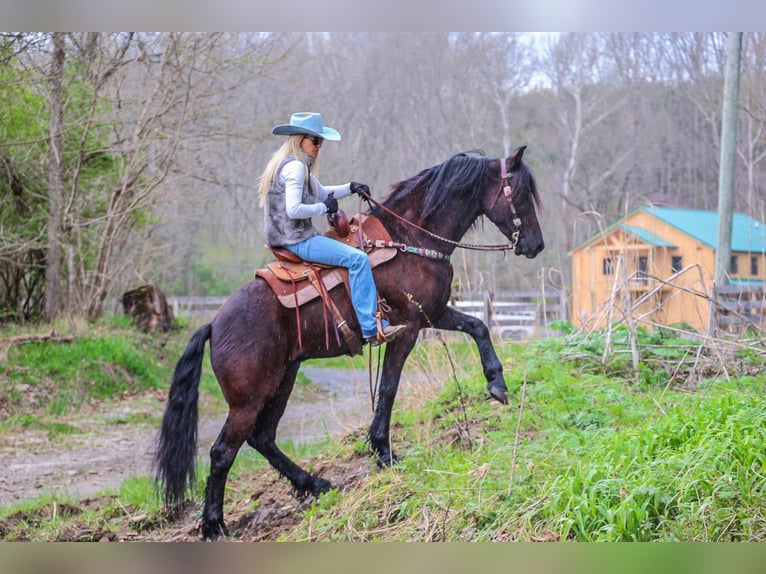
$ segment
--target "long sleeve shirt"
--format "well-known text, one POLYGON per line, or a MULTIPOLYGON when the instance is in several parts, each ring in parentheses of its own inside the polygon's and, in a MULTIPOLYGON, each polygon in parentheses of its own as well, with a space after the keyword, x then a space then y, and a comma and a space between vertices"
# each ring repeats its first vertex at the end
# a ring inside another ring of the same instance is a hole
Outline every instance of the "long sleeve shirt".
POLYGON ((308 218, 326 213, 327 209, 322 201, 328 197, 330 192, 334 192, 334 196, 337 200, 350 194, 350 182, 341 185, 323 186, 315 176, 311 175, 311 187, 319 201, 315 203, 303 203, 303 198, 305 179, 305 164, 297 159, 286 163, 282 168, 278 176, 279 180, 285 187, 285 203, 287 216, 294 219, 303 219, 308 218))
POLYGON ((312 217, 326 213, 327 209, 322 201, 327 198, 330 192, 334 192, 336 200, 350 194, 350 183, 336 186, 323 186, 316 177, 311 176, 311 186, 306 185, 305 164, 294 157, 288 157, 283 162, 276 177, 272 181, 265 204, 265 216, 264 229, 267 246, 291 245, 307 239, 319 233, 312 221, 312 217))

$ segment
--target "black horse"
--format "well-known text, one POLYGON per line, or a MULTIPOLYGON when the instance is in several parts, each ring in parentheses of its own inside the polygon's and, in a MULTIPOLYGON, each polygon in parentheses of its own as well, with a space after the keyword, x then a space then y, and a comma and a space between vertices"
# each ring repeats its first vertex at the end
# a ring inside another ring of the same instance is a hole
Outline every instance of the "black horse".
MULTIPOLYGON (((157 480, 163 487, 166 506, 178 507, 194 481, 197 441, 198 386, 206 341, 210 340, 211 364, 229 408, 227 419, 210 452, 210 472, 206 487, 200 534, 207 540, 227 534, 223 514, 224 491, 228 473, 239 449, 245 441, 263 455, 276 470, 289 479, 298 495, 318 495, 332 488, 327 480, 307 473, 284 454, 275 444, 276 430, 292 390, 301 362, 310 358, 336 356, 349 352, 340 338, 326 336, 323 304, 317 299, 301 307, 302 341, 298 345, 296 310, 283 308, 265 281, 258 277, 238 289, 223 305, 212 322, 196 330, 176 367, 161 428, 156 458, 157 480)), ((376 203, 369 213, 379 219, 394 241, 408 248, 373 270, 379 293, 390 307, 389 320, 394 324, 407 324, 408 330, 386 346, 377 403, 369 432, 370 447, 381 466, 395 462, 389 439, 391 414, 403 366, 423 327, 467 332, 476 342, 491 397, 507 403, 502 367, 493 347, 486 324, 449 306, 453 270, 448 258, 469 228, 484 214, 512 243, 503 247, 532 259, 545 247, 536 212, 539 201, 534 177, 522 160, 525 147, 519 147, 509 158, 497 159, 461 154, 393 186, 384 203, 376 203)), ((358 336, 362 336, 347 294, 341 287, 332 291, 335 302, 358 336)))

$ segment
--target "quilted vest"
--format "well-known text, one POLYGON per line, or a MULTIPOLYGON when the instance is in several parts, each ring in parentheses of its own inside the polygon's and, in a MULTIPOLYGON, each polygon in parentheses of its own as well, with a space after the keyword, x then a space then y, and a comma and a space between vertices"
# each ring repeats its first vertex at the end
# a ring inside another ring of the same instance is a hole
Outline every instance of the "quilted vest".
MULTIPOLYGON (((270 247, 289 245, 298 243, 319 234, 318 230, 313 224, 311 218, 299 219, 290 218, 286 212, 285 189, 284 183, 279 181, 278 175, 286 163, 297 158, 291 155, 285 158, 277 171, 277 175, 272 182, 264 204, 265 218, 264 230, 266 243, 270 247)), ((302 196, 302 203, 316 203, 318 199, 311 186, 304 184, 302 196)))

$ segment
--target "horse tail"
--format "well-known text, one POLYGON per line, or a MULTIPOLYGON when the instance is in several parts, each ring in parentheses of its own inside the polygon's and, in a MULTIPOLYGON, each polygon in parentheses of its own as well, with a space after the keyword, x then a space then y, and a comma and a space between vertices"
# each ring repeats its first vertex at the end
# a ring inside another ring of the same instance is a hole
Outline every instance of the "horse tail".
POLYGON ((211 337, 211 324, 205 324, 194 333, 176 366, 161 427, 155 461, 155 475, 158 485, 164 485, 163 493, 165 505, 170 508, 176 508, 183 502, 187 487, 191 490, 195 483, 195 470, 198 435, 198 390, 206 342, 211 337))

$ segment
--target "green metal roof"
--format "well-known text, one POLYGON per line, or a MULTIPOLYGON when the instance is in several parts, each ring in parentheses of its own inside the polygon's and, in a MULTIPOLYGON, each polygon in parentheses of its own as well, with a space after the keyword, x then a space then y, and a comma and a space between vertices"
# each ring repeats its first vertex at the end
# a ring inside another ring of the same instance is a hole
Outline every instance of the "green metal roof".
MULTIPOLYGON (((718 213, 713 211, 643 206, 633 211, 641 210, 674 227, 715 250, 717 246, 718 224, 718 213)), ((743 213, 733 213, 731 252, 766 253, 766 224, 743 213)), ((620 228, 636 236, 650 245, 661 247, 675 247, 666 240, 640 227, 626 225, 621 223, 631 214, 613 223, 604 230, 575 246, 569 252, 570 256, 576 250, 601 238, 615 229, 620 228)))
POLYGON ((635 236, 645 243, 655 247, 666 247, 670 248, 675 247, 672 243, 643 228, 636 226, 632 226, 621 224, 618 227, 635 236))
MULTIPOLYGON (((717 249, 718 219, 718 213, 714 211, 697 210, 644 206, 640 209, 652 215, 714 249, 717 249)), ((731 252, 766 253, 766 225, 758 220, 743 213, 733 213, 731 252)))

